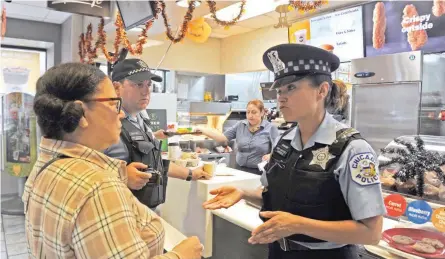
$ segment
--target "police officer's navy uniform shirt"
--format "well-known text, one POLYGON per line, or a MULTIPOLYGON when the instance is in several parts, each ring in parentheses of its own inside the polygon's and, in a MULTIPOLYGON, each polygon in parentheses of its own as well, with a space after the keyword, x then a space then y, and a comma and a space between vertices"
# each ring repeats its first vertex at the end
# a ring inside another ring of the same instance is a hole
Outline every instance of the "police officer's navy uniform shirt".
MULTIPOLYGON (((358 170, 355 165, 357 161, 366 156, 374 160, 376 175, 379 175, 377 163, 377 157, 374 151, 368 143, 362 139, 351 141, 342 154, 335 166, 334 172, 336 175, 344 198, 350 210, 353 219, 357 221, 386 214, 382 193, 380 181, 364 183, 357 179, 358 170)), ((337 121, 327 112, 321 124, 315 133, 309 140, 303 148, 302 145, 298 126, 293 129, 284 139, 291 140, 291 146, 298 151, 312 147, 316 143, 331 145, 335 140, 337 131, 349 127, 337 121)), ((313 249, 331 249, 344 246, 344 244, 338 244, 330 242, 320 243, 309 243, 297 242, 300 244, 313 249)), ((268 185, 266 176, 263 172, 261 179, 262 184, 266 187, 268 185)))
MULTIPOLYGON (((120 138, 118 143, 113 145, 105 150, 104 152, 107 156, 118 159, 126 161, 129 161, 129 155, 130 155, 127 147, 123 141, 122 142, 122 138, 120 138)), ((125 112, 126 116, 125 119, 128 119, 133 125, 139 129, 144 129, 142 130, 153 137, 153 133, 151 129, 143 123, 143 120, 140 114, 137 114, 136 118, 133 117, 126 113, 125 112)))
POLYGON ((254 133, 249 132, 249 123, 246 119, 237 123, 224 132, 224 134, 229 141, 236 139, 236 141, 238 148, 236 156, 236 163, 241 166, 252 168, 258 168, 257 165, 262 162, 262 157, 265 155, 270 153, 274 143, 279 134, 277 127, 265 119, 260 123, 260 129, 254 133))

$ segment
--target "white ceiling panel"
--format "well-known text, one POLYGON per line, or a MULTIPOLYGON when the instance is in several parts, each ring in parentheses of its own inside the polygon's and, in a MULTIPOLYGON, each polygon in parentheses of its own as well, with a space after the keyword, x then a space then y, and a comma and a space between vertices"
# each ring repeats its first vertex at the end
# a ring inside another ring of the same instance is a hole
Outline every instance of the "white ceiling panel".
POLYGON ((50 10, 46 8, 42 7, 38 7, 16 3, 5 3, 5 5, 7 17, 10 17, 17 18, 25 16, 38 18, 39 16, 42 20, 46 17, 50 10))
POLYGON ((45 22, 52 23, 60 24, 64 22, 72 14, 68 13, 51 10, 46 7, 46 1, 39 1, 14 1, 10 3, 4 3, 6 10, 7 17, 26 20, 45 22))
POLYGON ((249 32, 253 30, 253 29, 235 25, 233 26, 232 26, 227 30, 224 28, 220 26, 216 27, 217 28, 212 28, 212 33, 214 33, 217 35, 224 35, 231 36, 249 32))
POLYGON ((278 19, 274 19, 266 15, 262 15, 257 17, 239 22, 237 25, 244 27, 250 28, 257 29, 273 25, 277 23, 278 23, 278 19))
POLYGON ((13 0, 13 3, 17 3, 18 4, 32 6, 46 8, 47 6, 47 1, 43 0, 35 0, 31 1, 21 0, 13 0))

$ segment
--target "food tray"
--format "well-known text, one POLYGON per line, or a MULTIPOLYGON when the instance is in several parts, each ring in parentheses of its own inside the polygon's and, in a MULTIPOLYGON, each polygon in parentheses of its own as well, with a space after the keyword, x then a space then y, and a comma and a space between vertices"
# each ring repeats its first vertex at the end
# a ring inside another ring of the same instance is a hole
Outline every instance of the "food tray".
POLYGON ((445 244, 445 237, 439 233, 420 229, 410 228, 394 228, 386 230, 382 234, 382 239, 389 244, 389 246, 395 249, 417 256, 421 258, 435 259, 438 258, 445 258, 445 249, 441 248, 442 249, 436 249, 436 252, 431 254, 419 252, 412 248, 412 244, 408 245, 405 245, 394 242, 392 238, 396 235, 400 235, 412 238, 417 242, 422 240, 422 238, 429 238, 439 240, 443 244, 445 244))

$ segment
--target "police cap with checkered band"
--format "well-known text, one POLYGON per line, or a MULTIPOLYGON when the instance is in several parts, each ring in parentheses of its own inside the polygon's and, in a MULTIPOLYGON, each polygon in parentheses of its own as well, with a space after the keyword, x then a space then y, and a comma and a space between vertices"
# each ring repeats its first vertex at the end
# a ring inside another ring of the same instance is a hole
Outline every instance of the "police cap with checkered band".
POLYGON ((147 64, 143 60, 139 59, 127 59, 118 62, 113 68, 112 75, 112 81, 119 81, 123 79, 127 79, 137 83, 142 82, 148 80, 152 80, 158 82, 162 82, 162 78, 160 76, 153 74, 147 64))
POLYGON ((269 48, 263 55, 263 62, 270 71, 274 72, 275 80, 270 89, 276 89, 288 84, 302 79, 310 75, 321 74, 330 75, 340 66, 340 61, 337 56, 321 48, 303 44, 282 44, 269 48))

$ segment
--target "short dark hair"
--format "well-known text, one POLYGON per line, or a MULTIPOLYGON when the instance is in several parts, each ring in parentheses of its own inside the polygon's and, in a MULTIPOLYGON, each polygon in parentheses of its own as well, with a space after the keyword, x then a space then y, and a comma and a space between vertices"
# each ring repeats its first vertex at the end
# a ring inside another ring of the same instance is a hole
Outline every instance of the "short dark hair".
POLYGON ((45 138, 62 139, 64 133, 71 133, 76 129, 80 120, 84 114, 82 106, 73 102, 77 100, 84 100, 96 92, 99 84, 107 77, 100 69, 94 66, 80 63, 65 63, 51 68, 42 76, 38 79, 36 87, 36 93, 34 101, 34 111, 37 117, 37 121, 45 138))

